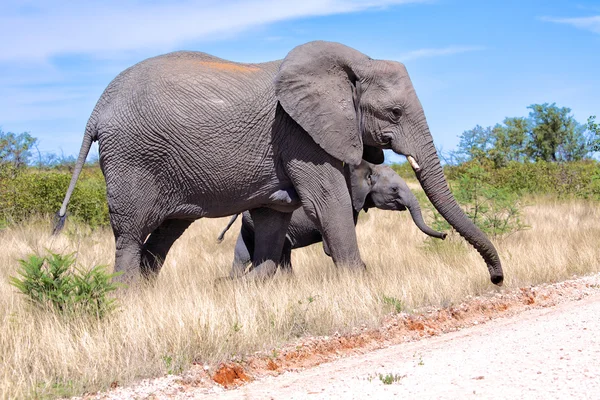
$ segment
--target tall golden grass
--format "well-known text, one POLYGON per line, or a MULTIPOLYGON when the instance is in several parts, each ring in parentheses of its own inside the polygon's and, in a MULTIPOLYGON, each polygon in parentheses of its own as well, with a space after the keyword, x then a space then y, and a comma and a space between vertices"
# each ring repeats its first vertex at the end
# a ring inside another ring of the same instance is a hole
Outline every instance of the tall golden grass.
MULTIPOLYGON (((49 221, 41 220, 0 231, 0 398, 63 396, 105 389, 114 381, 125 384, 139 378, 181 371, 194 362, 212 363, 256 351, 272 349, 296 337, 346 331, 357 325, 375 326, 399 304, 407 311, 426 305, 447 305, 473 295, 499 290, 490 283, 487 269, 478 254, 459 237, 452 237, 443 242, 426 238, 413 224, 408 214, 372 210, 361 217, 357 229, 362 255, 369 268, 365 274, 337 270, 319 245, 293 251, 294 276, 279 275, 264 283, 240 281, 215 284, 215 279, 228 274, 239 221, 220 245, 214 240, 228 219, 197 221, 174 246, 156 284, 121 293, 119 311, 102 321, 60 318, 50 313, 32 309, 8 282, 18 268, 17 260, 33 252, 43 252, 47 249, 62 253, 77 252, 78 267, 112 263, 114 254, 113 236, 109 230, 91 231, 83 226, 71 225, 58 237, 49 236, 49 221)), ((505 287, 511 288, 600 271, 600 208, 597 203, 581 201, 558 202, 536 198, 535 204, 525 208, 525 220, 531 228, 495 242, 502 259, 506 274, 505 287)))

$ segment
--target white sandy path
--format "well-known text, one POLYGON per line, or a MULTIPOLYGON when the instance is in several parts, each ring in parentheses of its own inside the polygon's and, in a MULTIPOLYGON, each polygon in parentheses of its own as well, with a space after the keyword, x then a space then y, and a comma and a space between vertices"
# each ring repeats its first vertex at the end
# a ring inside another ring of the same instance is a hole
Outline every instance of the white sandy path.
POLYGON ((571 301, 551 308, 530 310, 509 318, 500 318, 481 325, 417 342, 401 344, 359 356, 349 357, 299 372, 288 372, 276 377, 265 377, 235 390, 202 395, 197 392, 193 398, 206 399, 358 399, 373 398, 463 399, 467 398, 488 399, 600 399, 600 294, 579 301, 571 301), (399 382, 385 386, 376 375, 380 373, 404 376, 399 382))

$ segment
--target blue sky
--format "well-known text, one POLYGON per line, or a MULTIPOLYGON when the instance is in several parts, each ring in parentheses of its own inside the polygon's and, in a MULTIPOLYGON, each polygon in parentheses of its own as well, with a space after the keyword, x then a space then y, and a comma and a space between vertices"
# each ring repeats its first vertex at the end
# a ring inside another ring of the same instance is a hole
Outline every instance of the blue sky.
POLYGON ((85 125, 95 103, 106 86, 119 72, 144 58, 179 49, 204 51, 228 59, 244 62, 257 62, 283 58, 296 45, 317 39, 342 42, 374 58, 398 60, 405 63, 425 110, 436 145, 446 151, 455 149, 460 133, 479 124, 485 126, 500 122, 507 116, 526 116, 530 104, 548 102, 570 107, 578 121, 583 122, 591 115, 600 115, 600 1, 504 0, 310 0, 294 1, 272 0, 211 0, 145 1, 129 0, 85 1, 3 0, 0 5, 0 126, 4 131, 29 132, 39 139, 39 151, 70 155, 78 154, 85 125))

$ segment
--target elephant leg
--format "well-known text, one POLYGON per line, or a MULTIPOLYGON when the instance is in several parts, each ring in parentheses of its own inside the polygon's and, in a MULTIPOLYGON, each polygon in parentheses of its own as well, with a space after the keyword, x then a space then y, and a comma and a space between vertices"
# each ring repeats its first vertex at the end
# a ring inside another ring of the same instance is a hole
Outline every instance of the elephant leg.
POLYGON ((154 230, 143 245, 141 260, 141 273, 146 278, 156 277, 161 269, 168 252, 174 243, 185 231, 189 227, 193 221, 191 220, 172 219, 164 221, 159 227, 154 230))
POLYGON ((254 223, 254 229, 255 239, 253 259, 252 259, 254 268, 248 274, 249 277, 262 279, 274 275, 277 269, 277 266, 282 256, 282 252, 285 240, 285 235, 291 219, 292 213, 285 213, 267 208, 250 209, 251 216, 254 223))
POLYGON ((246 269, 251 263, 254 252, 254 237, 253 233, 247 231, 242 228, 236 242, 235 248, 234 259, 232 265, 232 269, 230 273, 230 277, 238 277, 243 275, 246 271, 246 269))
POLYGON ((291 257, 292 245, 289 239, 286 237, 283 248, 282 255, 280 261, 280 267, 283 272, 291 273, 293 272, 292 268, 291 257))
MULTIPOLYGON (((286 171, 292 180, 301 200, 306 215, 321 233, 336 266, 364 269, 365 265, 361 259, 356 236, 353 213, 353 207, 343 166, 341 162, 323 154, 324 161, 319 163, 309 161, 311 156, 302 154, 289 161, 286 171)), ((307 144, 300 147, 313 149, 313 155, 323 151, 307 144)))
POLYGON ((159 227, 165 218, 163 212, 164 206, 158 197, 159 190, 152 181, 140 177, 137 170, 133 167, 128 169, 123 164, 118 164, 108 171, 107 166, 103 166, 103 171, 106 179, 107 199, 111 225, 114 233, 116 247, 114 271, 121 274, 116 279, 127 284, 134 283, 141 277, 142 269, 142 256, 144 252, 144 243, 149 234, 159 227))
POLYGON ((124 234, 119 234, 115 233, 116 251, 114 273, 122 273, 115 279, 124 283, 133 283, 139 278, 142 248, 142 238, 135 238, 130 235, 124 234))
POLYGON ((324 250, 329 252, 336 266, 341 266, 353 269, 365 269, 365 265, 360 256, 355 229, 351 212, 346 212, 346 208, 339 205, 334 202, 325 208, 320 209, 317 214, 318 218, 313 221, 319 226, 323 236, 323 242, 326 243, 324 250))

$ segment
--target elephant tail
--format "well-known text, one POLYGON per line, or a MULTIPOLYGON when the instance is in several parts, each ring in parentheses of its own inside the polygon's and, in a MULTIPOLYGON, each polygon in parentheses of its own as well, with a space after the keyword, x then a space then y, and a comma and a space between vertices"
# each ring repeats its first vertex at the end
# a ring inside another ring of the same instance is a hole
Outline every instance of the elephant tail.
POLYGON ((64 226, 67 216, 66 211, 68 203, 74 190, 75 186, 93 142, 97 140, 97 132, 95 128, 92 128, 92 122, 88 122, 79 154, 68 189, 60 209, 55 215, 52 234, 55 235, 59 233, 64 226))
POLYGON ((238 214, 233 215, 227 225, 224 229, 220 234, 217 239, 218 243, 221 243, 223 240, 226 233, 231 227, 239 216, 239 212, 238 214))

